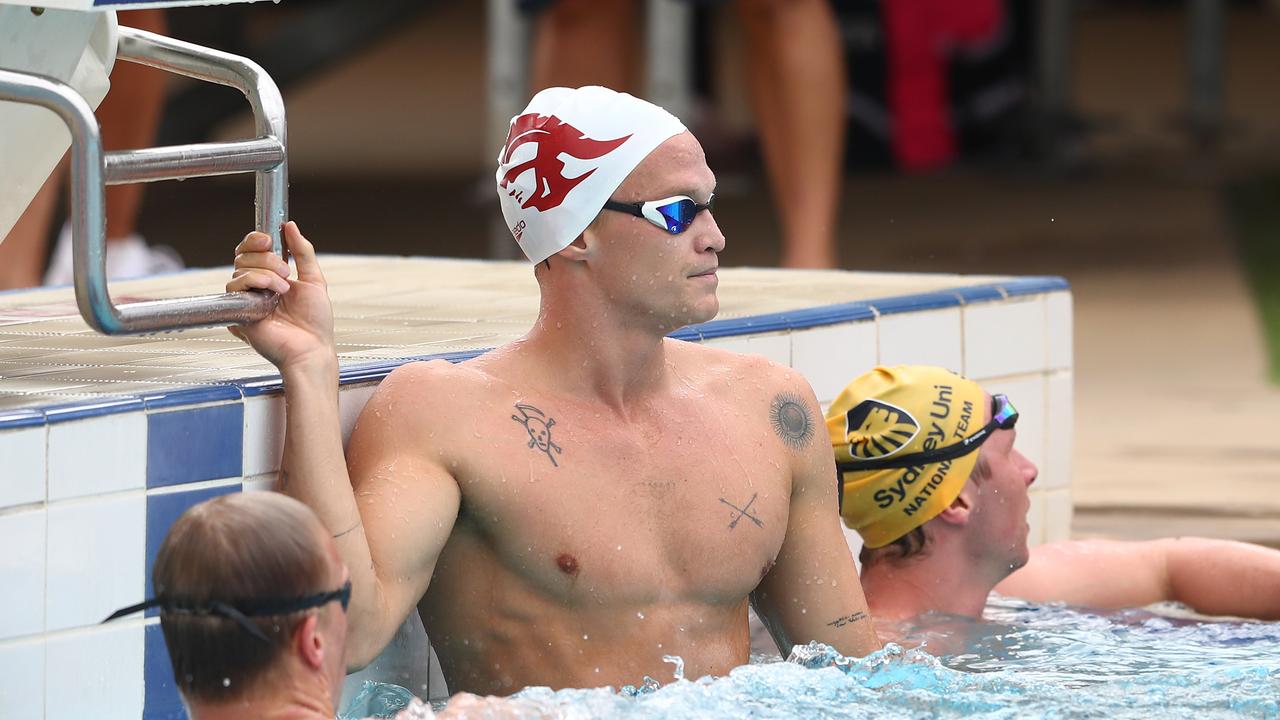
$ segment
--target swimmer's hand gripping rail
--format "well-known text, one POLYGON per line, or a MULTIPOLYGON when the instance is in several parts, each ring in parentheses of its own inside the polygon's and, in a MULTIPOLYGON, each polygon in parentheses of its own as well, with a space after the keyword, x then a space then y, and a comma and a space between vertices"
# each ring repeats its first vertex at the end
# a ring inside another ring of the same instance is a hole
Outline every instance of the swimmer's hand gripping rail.
POLYGON ((32 104, 52 110, 68 127, 71 134, 71 209, 76 299, 82 316, 94 329, 109 335, 144 333, 205 326, 249 323, 263 318, 274 309, 279 299, 274 293, 254 291, 129 303, 115 305, 108 294, 105 258, 105 185, 252 172, 256 175, 255 228, 272 238, 274 252, 283 256, 282 227, 287 218, 287 185, 285 106, 277 86, 260 66, 244 58, 127 27, 120 27, 117 58, 238 89, 245 94, 254 111, 257 138, 238 142, 197 144, 103 153, 98 123, 89 104, 71 86, 40 76, 0 70, 0 100, 32 104))

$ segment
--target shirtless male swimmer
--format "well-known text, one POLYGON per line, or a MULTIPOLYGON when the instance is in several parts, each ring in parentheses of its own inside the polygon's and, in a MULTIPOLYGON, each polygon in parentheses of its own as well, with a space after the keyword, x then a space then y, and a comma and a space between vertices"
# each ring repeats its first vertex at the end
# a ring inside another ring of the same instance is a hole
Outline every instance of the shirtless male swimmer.
POLYGON ((541 294, 540 318, 525 337, 465 363, 432 362, 407 364, 388 375, 364 410, 343 454, 331 305, 313 247, 290 222, 284 235, 298 267, 296 281, 263 234, 251 233, 237 248, 236 273, 227 290, 266 289, 281 293, 278 310, 259 323, 232 329, 278 367, 286 384, 287 431, 278 489, 310 505, 334 535, 353 579, 347 666, 361 668, 383 648, 416 603, 452 692, 509 693, 529 685, 567 687, 618 686, 669 673, 663 655, 682 656, 689 676, 721 675, 749 660, 748 601, 753 603, 785 655, 792 644, 820 640, 851 656, 879 649, 836 512, 835 468, 814 394, 800 375, 764 360, 665 338, 669 332, 717 315, 717 256, 726 241, 709 211, 715 182, 698 142, 672 115, 652 104, 600 87, 543 90, 513 122, 495 174, 504 217, 533 266, 541 294))

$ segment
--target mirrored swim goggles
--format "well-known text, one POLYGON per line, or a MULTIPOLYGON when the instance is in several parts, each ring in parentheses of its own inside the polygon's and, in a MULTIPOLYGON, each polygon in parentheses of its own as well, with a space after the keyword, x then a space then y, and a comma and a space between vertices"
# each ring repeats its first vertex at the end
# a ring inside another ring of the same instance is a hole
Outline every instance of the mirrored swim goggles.
POLYGON ((838 473, 893 468, 905 468, 920 467, 957 458, 977 450, 998 429, 1013 429, 1020 415, 1006 396, 1002 394, 992 395, 992 419, 984 426, 970 435, 951 445, 898 456, 884 457, 837 462, 838 473))
POLYGON ((272 642, 249 618, 290 615, 305 610, 321 607, 333 601, 339 601, 344 613, 348 610, 353 584, 348 580, 340 589, 293 598, 271 598, 260 600, 240 602, 233 604, 215 600, 202 604, 189 603, 181 599, 159 595, 149 600, 117 610, 105 619, 104 623, 150 608, 158 608, 162 614, 224 617, 235 622, 247 632, 265 642, 272 642))
POLYGON ((630 203, 608 200, 604 204, 603 209, 626 213, 645 219, 673 235, 682 233, 693 223, 698 213, 712 209, 716 195, 712 194, 704 205, 687 196, 679 195, 653 201, 630 203))

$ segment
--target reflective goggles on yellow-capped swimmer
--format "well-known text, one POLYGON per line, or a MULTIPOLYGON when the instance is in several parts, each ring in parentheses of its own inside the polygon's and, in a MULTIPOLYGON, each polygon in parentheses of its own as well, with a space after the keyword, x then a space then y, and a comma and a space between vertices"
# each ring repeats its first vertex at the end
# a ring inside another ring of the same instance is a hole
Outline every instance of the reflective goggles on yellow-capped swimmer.
POLYGON ((645 219, 673 235, 682 233, 692 224, 699 212, 711 210, 716 197, 713 193, 706 203, 699 203, 687 196, 681 195, 653 201, 626 203, 610 199, 605 202, 604 209, 630 214, 645 219))
POLYGON ((875 470, 879 469, 920 467, 957 458, 977 450, 993 433, 997 429, 1013 429, 1020 415, 1005 395, 992 395, 992 419, 984 426, 970 435, 951 445, 898 456, 882 457, 864 459, 858 458, 847 461, 837 461, 838 472, 875 470))

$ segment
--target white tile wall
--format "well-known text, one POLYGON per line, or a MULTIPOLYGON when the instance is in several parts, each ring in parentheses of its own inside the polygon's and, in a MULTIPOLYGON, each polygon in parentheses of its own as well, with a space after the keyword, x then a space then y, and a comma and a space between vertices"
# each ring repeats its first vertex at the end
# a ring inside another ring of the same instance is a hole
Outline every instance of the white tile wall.
POLYGON ((1074 439, 1073 389, 1073 374, 1069 371, 1050 373, 1046 379, 1047 394, 1046 423, 1047 444, 1045 461, 1041 468, 1041 474, 1037 484, 1047 489, 1068 488, 1072 482, 1074 439))
POLYGON ((1019 417, 1016 428, 1015 448, 1039 467, 1044 465, 1046 456, 1046 396, 1045 379, 1043 375, 1037 374, 982 382, 981 386, 991 394, 1006 394, 1019 413, 1019 417))
POLYGON ((963 367, 962 346, 962 310, 958 307, 940 310, 884 315, 879 320, 879 364, 887 366, 902 364, 917 364, 938 366, 957 372, 963 367))
POLYGON ((340 405, 340 419, 342 434, 345 443, 354 427, 362 410, 377 389, 377 382, 350 386, 343 386, 340 391, 339 401, 340 405))
POLYGON ((1073 303, 1072 294, 1065 292, 1058 292, 1045 295, 1046 313, 1045 327, 1047 354, 1047 367, 1051 369, 1064 369, 1073 367, 1073 303))
POLYGON ((1045 491, 1045 519, 1046 527, 1045 542, 1056 542, 1070 539, 1073 508, 1069 489, 1045 491))
POLYGON ((243 441, 242 472, 245 477, 279 470, 283 447, 285 422, 285 403, 282 395, 248 397, 243 401, 244 409, 243 418, 244 428, 243 441))
POLYGON ((46 496, 46 446, 47 426, 0 431, 0 457, 4 465, 4 481, 0 483, 0 509, 44 501, 46 496))
POLYGON ((853 378, 876 364, 876 325, 871 320, 863 322, 812 328, 792 333, 791 343, 792 367, 804 375, 813 388, 820 404, 830 403, 853 378))
POLYGON ((50 501, 101 494, 145 487, 147 454, 146 449, 147 426, 145 413, 130 412, 53 424, 48 427, 48 492, 50 501))
POLYGON ((0 514, 0 561, 0 576, 3 580, 2 601, 3 610, 0 614, 0 640, 43 632, 45 620, 46 510, 41 508, 0 514))
POLYGON ((1044 296, 1034 296, 1030 298, 1017 298, 1004 302, 988 302, 965 306, 963 310, 964 334, 964 375, 979 381, 996 377, 1043 371, 1046 362, 1044 296))
POLYGON ((46 713, 48 720, 83 720, 88 717, 97 720, 136 720, 142 716, 144 701, 144 628, 141 622, 133 621, 50 638, 47 642, 46 713))
POLYGON ((745 354, 758 354, 782 365, 791 366, 791 338, 789 334, 784 332, 753 336, 716 338, 705 342, 707 345, 745 354))
POLYGON ((116 609, 143 600, 145 567, 145 495, 139 492, 99 499, 56 503, 48 508, 48 551, 46 624, 48 632, 97 624, 116 609))
POLYGON ((0 642, 0 718, 7 720, 39 720, 44 717, 45 697, 45 663, 46 643, 43 636, 22 641, 0 642))

